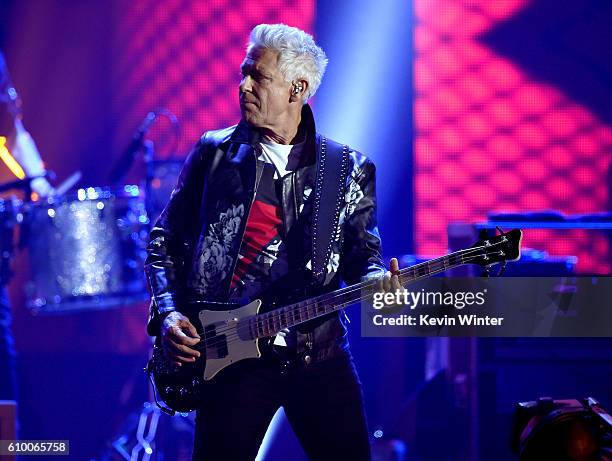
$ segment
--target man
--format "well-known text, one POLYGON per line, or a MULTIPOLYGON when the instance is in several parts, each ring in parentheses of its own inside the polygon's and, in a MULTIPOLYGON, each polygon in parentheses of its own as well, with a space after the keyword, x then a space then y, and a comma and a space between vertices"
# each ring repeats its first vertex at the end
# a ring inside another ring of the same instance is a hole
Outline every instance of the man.
MULTIPOLYGON (((188 157, 170 201, 151 233, 146 270, 153 298, 148 332, 160 336, 164 352, 176 366, 195 361, 200 354, 194 347, 200 340, 197 329, 181 311, 192 301, 245 303, 255 298, 272 299, 282 306, 298 291, 304 297, 338 289, 341 280, 351 285, 366 277, 380 277, 384 289, 399 288, 397 277, 386 271, 381 258, 381 244, 376 225, 375 167, 364 155, 340 146, 316 132, 311 109, 306 103, 319 87, 328 59, 306 32, 280 24, 254 27, 242 66, 239 97, 242 119, 237 126, 204 134, 188 157), (328 213, 334 195, 321 192, 328 176, 337 177, 338 206, 328 213), (345 172, 324 170, 330 156, 343 156, 345 172), (332 231, 322 236, 321 228, 332 222, 332 231), (317 250, 323 241, 326 255, 317 250)), ((337 312, 288 330, 262 344, 262 358, 235 363, 204 385, 205 402, 196 417, 194 460, 253 460, 272 417, 281 405, 309 460, 348 459, 354 461, 371 459, 360 383, 354 367, 346 336, 345 317, 337 312)), ((392 261, 392 270, 397 272, 397 260, 392 261)))

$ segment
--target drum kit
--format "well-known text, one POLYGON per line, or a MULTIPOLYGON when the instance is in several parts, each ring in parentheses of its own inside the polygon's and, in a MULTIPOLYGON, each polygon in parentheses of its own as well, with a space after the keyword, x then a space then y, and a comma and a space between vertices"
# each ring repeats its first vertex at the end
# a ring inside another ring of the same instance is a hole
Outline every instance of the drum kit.
POLYGON ((30 182, 35 178, 28 178, 0 186, 0 192, 15 189, 24 189, 23 200, 12 197, 0 199, 0 284, 5 287, 12 275, 11 266, 16 244, 27 251, 29 262, 29 273, 24 285, 27 306, 33 314, 47 314, 99 310, 128 305, 148 299, 143 267, 146 256, 146 245, 152 217, 158 216, 169 197, 179 172, 181 162, 176 160, 152 161, 152 150, 145 146, 145 161, 147 165, 147 180, 144 187, 133 185, 82 188, 70 193, 31 200, 30 182))
MULTIPOLYGON (((0 194, 22 190, 21 200, 14 195, 0 199, 0 287, 6 287, 12 275, 11 264, 14 255, 15 239, 19 229, 19 247, 28 250, 30 271, 25 285, 26 305, 35 314, 96 310, 126 305, 146 299, 146 285, 143 270, 150 219, 158 215, 168 199, 177 177, 181 162, 175 160, 155 161, 153 143, 145 138, 150 128, 161 115, 168 119, 174 132, 174 153, 178 142, 180 130, 177 118, 166 109, 161 108, 148 112, 112 170, 109 179, 113 187, 86 187, 71 193, 67 192, 79 181, 80 173, 69 178, 48 196, 32 200, 33 181, 44 181, 42 176, 33 176, 0 185, 0 194), (136 156, 141 151, 144 155, 146 174, 143 187, 121 184, 136 156)), ((3 56, 0 51, 0 114, 5 114, 10 122, 3 129, 20 129, 23 133, 21 100, 13 85, 3 56)), ((43 163, 32 141, 29 149, 30 161, 43 163)), ((26 175, 23 170, 15 175, 21 178, 26 175)))
POLYGON ((23 202, 14 198, 0 200, 0 272, 3 286, 7 283, 11 275, 10 265, 14 254, 14 241, 17 227, 20 227, 20 246, 26 248, 29 258, 30 271, 25 287, 26 305, 34 314, 103 309, 130 304, 146 299, 146 289, 143 271, 146 242, 150 220, 145 205, 142 189, 132 184, 119 189, 90 187, 58 198, 53 197, 35 202, 23 202))

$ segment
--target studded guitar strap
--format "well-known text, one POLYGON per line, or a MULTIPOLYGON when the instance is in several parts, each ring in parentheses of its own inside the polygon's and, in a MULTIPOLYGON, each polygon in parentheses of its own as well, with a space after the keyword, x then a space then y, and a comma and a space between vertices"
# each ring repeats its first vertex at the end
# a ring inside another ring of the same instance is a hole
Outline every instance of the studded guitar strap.
POLYGON ((349 165, 349 147, 337 143, 322 136, 317 136, 317 167, 315 183, 312 228, 312 271, 314 282, 321 285, 324 281, 341 209, 344 203, 345 188, 349 165))

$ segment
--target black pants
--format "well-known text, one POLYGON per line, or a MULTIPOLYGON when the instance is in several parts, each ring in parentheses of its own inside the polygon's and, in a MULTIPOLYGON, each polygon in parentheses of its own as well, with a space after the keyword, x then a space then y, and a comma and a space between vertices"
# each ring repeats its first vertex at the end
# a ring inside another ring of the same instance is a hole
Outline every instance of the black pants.
POLYGON ((281 405, 309 460, 349 460, 354 461, 371 460, 361 387, 352 359, 348 357, 341 357, 306 365, 300 360, 285 361, 273 358, 244 360, 223 371, 207 385, 205 406, 197 413, 193 461, 241 460, 254 460, 272 417, 281 405))

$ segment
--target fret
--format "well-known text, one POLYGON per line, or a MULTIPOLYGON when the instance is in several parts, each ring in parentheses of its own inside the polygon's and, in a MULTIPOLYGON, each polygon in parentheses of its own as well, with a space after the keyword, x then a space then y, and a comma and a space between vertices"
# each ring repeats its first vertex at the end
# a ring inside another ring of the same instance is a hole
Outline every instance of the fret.
POLYGON ((269 335, 271 335, 275 330, 274 324, 274 320, 272 316, 268 315, 267 316, 266 322, 269 330, 269 335))
POLYGON ((274 326, 273 319, 270 313, 269 312, 265 314, 265 323, 267 330, 269 336, 273 334, 274 332, 274 326))
POLYGON ((301 321, 301 316, 299 310, 296 305, 292 305, 291 308, 293 323, 295 325, 300 324, 302 320, 301 321))
POLYGON ((270 315, 274 331, 279 331, 283 328, 280 328, 280 321, 279 316, 272 312, 270 315))
POLYGON ((317 317, 316 306, 309 306, 309 304, 307 303, 303 306, 305 313, 306 311, 306 316, 309 320, 317 317))
POLYGON ((265 332, 260 318, 258 316, 257 320, 256 325, 258 336, 262 337, 265 336, 265 332))
POLYGON ((268 330, 266 314, 262 314, 260 317, 260 323, 263 335, 264 336, 268 336, 269 334, 269 330, 268 330))
POLYGON ((303 309, 303 306, 300 305, 299 309, 300 313, 300 316, 303 322, 308 320, 310 319, 308 313, 308 311, 303 309))

